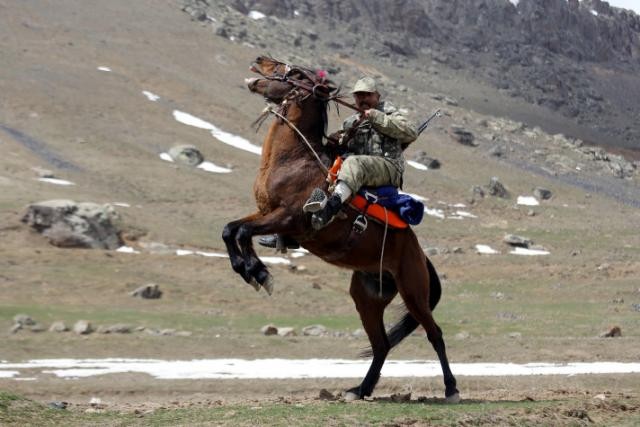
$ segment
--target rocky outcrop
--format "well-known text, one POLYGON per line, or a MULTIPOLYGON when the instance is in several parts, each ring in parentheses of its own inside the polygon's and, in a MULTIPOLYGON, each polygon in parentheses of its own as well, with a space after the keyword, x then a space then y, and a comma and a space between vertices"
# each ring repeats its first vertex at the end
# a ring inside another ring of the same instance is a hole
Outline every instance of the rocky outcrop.
POLYGON ((116 224, 118 216, 113 207, 107 204, 103 205, 92 203, 79 203, 69 200, 49 200, 30 205, 22 221, 49 239, 50 243, 59 247, 66 247, 104 249, 114 250, 123 245, 120 236, 120 231, 116 224))

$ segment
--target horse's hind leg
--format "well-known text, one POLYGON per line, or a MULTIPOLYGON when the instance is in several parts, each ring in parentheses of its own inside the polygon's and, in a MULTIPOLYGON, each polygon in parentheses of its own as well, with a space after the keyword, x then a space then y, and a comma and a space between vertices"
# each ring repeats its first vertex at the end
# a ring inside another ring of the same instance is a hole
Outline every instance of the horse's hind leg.
POLYGON ((424 256, 420 249, 414 258, 408 254, 403 257, 401 273, 396 277, 396 284, 407 308, 411 314, 424 328, 427 332, 427 336, 438 356, 442 368, 445 387, 445 395, 447 402, 456 403, 460 400, 456 384, 456 380, 451 371, 446 353, 446 349, 442 331, 433 318, 429 303, 429 275, 424 260, 424 256))
POLYGON ((360 385, 348 390, 345 396, 346 400, 362 399, 371 395, 380 377, 380 372, 390 348, 383 320, 383 314, 386 307, 397 293, 393 280, 388 274, 383 277, 382 297, 379 293, 379 281, 375 275, 355 271, 352 276, 350 293, 354 301, 363 325, 371 344, 373 356, 372 363, 365 377, 360 385))

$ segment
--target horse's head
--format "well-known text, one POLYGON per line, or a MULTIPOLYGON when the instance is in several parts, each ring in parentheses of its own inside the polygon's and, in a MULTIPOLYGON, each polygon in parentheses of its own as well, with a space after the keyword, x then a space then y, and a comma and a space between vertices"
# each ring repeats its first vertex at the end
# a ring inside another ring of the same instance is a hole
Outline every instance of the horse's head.
POLYGON ((286 98, 300 94, 299 99, 306 99, 309 95, 318 100, 329 101, 332 95, 338 90, 332 82, 328 80, 325 71, 313 71, 307 68, 287 64, 266 56, 259 56, 249 69, 263 77, 257 78, 244 79, 250 91, 260 94, 270 101, 279 104, 286 98))

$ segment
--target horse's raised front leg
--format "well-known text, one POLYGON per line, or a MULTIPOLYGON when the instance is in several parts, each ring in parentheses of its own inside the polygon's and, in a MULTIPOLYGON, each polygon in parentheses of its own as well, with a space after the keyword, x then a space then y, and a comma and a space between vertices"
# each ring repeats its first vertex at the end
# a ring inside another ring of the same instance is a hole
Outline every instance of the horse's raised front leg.
POLYGON ((382 296, 379 295, 379 281, 376 274, 369 274, 356 271, 352 276, 350 291, 365 330, 370 341, 373 358, 371 365, 365 377, 360 385, 348 390, 345 395, 345 400, 352 400, 363 399, 372 394, 373 390, 379 379, 381 370, 389 351, 391 347, 385 329, 383 318, 384 310, 397 293, 393 279, 390 275, 385 275, 383 279, 382 296))
POLYGON ((222 237, 225 243, 231 264, 234 271, 242 276, 245 281, 259 291, 260 287, 259 285, 247 271, 244 259, 242 252, 238 246, 237 239, 238 229, 245 223, 259 218, 262 215, 258 212, 241 219, 230 222, 223 229, 222 237))
POLYGON ((273 279, 265 265, 258 257, 253 247, 252 238, 255 235, 272 234, 276 233, 281 234, 295 234, 297 230, 292 230, 295 218, 290 212, 283 208, 279 208, 273 211, 249 221, 242 223, 237 232, 237 241, 244 260, 245 275, 251 277, 260 286, 264 287, 270 296, 273 290, 273 279))

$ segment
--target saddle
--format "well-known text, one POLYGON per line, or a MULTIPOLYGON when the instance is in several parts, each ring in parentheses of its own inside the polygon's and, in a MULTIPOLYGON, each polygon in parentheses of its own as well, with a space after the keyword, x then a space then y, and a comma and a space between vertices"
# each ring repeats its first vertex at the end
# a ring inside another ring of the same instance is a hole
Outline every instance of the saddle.
MULTIPOLYGON (((396 229, 404 229, 411 225, 416 225, 420 223, 424 214, 424 205, 419 201, 414 199, 408 195, 399 193, 397 188, 393 186, 383 186, 379 187, 363 187, 349 202, 349 206, 361 213, 354 222, 354 228, 364 231, 367 226, 367 217, 371 218, 396 229)), ((331 184, 335 183, 343 161, 342 157, 338 156, 329 171, 327 179, 331 184)))

